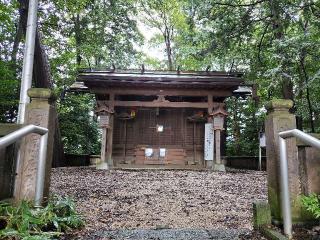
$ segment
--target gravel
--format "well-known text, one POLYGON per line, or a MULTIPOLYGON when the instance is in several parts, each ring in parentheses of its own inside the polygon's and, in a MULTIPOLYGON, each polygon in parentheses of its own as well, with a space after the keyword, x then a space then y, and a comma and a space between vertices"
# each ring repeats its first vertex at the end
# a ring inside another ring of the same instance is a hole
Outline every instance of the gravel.
POLYGON ((266 174, 262 172, 250 171, 234 171, 225 173, 202 171, 156 170, 117 170, 105 171, 92 168, 60 168, 52 170, 51 193, 71 197, 76 201, 78 210, 85 217, 87 227, 71 234, 73 238, 86 239, 175 239, 235 239, 237 235, 242 234, 240 239, 264 239, 252 231, 252 203, 259 200, 266 200, 266 174))

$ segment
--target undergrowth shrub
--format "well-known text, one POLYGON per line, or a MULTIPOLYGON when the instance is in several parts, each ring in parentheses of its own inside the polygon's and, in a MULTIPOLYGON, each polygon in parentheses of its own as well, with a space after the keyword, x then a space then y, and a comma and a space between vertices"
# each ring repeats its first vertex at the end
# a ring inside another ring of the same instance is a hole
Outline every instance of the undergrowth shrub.
POLYGON ((302 203, 305 208, 314 215, 315 218, 320 219, 320 196, 316 194, 312 194, 309 196, 303 196, 301 200, 302 200, 302 203))
POLYGON ((40 208, 34 208, 30 202, 22 201, 17 207, 7 203, 0 202, 0 239, 25 240, 43 240, 56 238, 64 232, 73 229, 82 227, 85 224, 80 215, 76 212, 74 203, 71 199, 55 196, 51 198, 46 207, 40 208))

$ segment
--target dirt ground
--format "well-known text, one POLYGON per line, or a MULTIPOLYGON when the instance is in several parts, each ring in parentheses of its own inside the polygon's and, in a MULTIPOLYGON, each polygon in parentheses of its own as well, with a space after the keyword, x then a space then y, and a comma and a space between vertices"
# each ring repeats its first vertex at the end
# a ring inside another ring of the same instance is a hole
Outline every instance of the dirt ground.
POLYGON ((87 232, 139 229, 242 229, 252 230, 252 203, 258 200, 266 200, 267 196, 266 183, 266 176, 265 172, 249 171, 233 171, 225 173, 202 171, 158 170, 147 170, 131 171, 117 170, 105 171, 92 168, 60 168, 52 170, 51 193, 72 197, 76 201, 79 212, 85 217, 86 227, 78 233, 83 234, 87 232))

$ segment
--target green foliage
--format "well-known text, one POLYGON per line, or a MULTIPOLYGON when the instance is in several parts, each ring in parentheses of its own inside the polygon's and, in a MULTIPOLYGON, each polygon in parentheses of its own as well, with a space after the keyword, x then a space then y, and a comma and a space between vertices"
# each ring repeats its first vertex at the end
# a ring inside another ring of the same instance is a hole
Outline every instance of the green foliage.
POLYGON ((227 156, 258 156, 258 151, 259 143, 258 134, 263 124, 265 113, 261 111, 258 107, 257 103, 251 99, 243 99, 235 97, 231 97, 226 101, 229 114, 227 118, 227 131, 228 133, 226 146, 227 156))
MULTIPOLYGON (((184 13, 183 8, 184 2, 180 0, 152 0, 146 1, 140 0, 139 3, 142 13, 143 13, 141 18, 144 23, 150 27, 156 29, 157 33, 150 39, 149 43, 156 45, 162 44, 164 45, 163 49, 166 54, 167 58, 166 63, 168 70, 173 70, 176 64, 175 63, 175 45, 177 41, 179 33, 187 28, 186 17, 184 13)), ((147 63, 152 64, 152 61, 147 63)))
POLYGON ((318 131, 320 124, 319 91, 319 75, 320 65, 318 60, 320 56, 319 48, 320 44, 319 17, 319 2, 298 0, 290 1, 285 0, 273 1, 236 1, 224 0, 220 1, 212 0, 205 1, 193 0, 188 0, 185 9, 188 25, 188 31, 184 31, 178 39, 176 54, 177 62, 184 69, 204 69, 208 64, 212 70, 237 71, 244 72, 247 81, 257 84, 259 88, 258 92, 262 104, 274 97, 294 99, 297 115, 303 119, 303 128, 307 131, 318 131), (312 123, 316 126, 313 130, 312 123))
POLYGON ((85 224, 76 211, 74 202, 68 198, 63 198, 55 195, 48 203, 46 207, 37 209, 33 208, 31 203, 24 201, 17 206, 13 206, 7 203, 0 203, 0 239, 7 239, 40 240, 51 239, 60 235, 64 232, 73 229, 80 228, 85 224))
MULTIPOLYGON (((138 31, 134 17, 137 13, 134 1, 128 0, 107 1, 101 0, 93 1, 89 0, 71 1, 60 0, 52 1, 45 0, 41 2, 44 5, 43 10, 39 12, 41 21, 41 30, 43 34, 43 42, 48 48, 49 57, 52 71, 53 78, 55 82, 55 92, 61 96, 65 95, 65 91, 74 83, 78 72, 78 68, 86 67, 93 68, 110 68, 113 64, 118 68, 126 68, 138 65, 140 55, 133 46, 142 42, 142 37, 138 31)), ((65 97, 59 100, 58 105, 59 119, 63 144, 66 153, 81 154, 100 153, 99 140, 99 134, 95 117, 93 116, 94 102, 93 96, 79 94, 67 93, 65 97)))
POLYGON ((8 63, 0 60, 0 122, 12 122, 15 120, 17 107, 18 103, 18 97, 19 83, 15 77, 15 75, 14 71, 12 67, 13 66, 8 63))
POLYGON ((71 93, 67 93, 65 97, 59 104, 59 114, 60 128, 62 136, 62 140, 64 145, 64 149, 66 153, 77 154, 97 154, 100 152, 99 137, 97 122, 93 112, 94 106, 94 99, 92 95, 84 94, 71 93))
POLYGON ((301 199, 303 205, 309 212, 313 214, 315 218, 320 219, 320 196, 314 193, 309 196, 303 196, 301 199))
POLYGON ((11 122, 15 121, 16 114, 18 102, 19 82, 16 75, 16 68, 15 64, 11 60, 11 45, 14 40, 15 34, 15 21, 17 18, 15 14, 17 10, 17 1, 2 0, 0 3, 0 122, 11 122))

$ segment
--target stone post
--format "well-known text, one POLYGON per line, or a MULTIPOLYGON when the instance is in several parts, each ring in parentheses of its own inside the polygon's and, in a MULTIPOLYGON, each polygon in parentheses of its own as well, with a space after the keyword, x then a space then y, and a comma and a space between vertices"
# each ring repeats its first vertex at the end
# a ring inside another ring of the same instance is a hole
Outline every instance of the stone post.
MULTIPOLYGON (((297 140, 298 154, 300 168, 301 190, 304 195, 309 195, 313 193, 320 194, 320 183, 319 185, 320 179, 320 150, 310 146, 306 144, 300 140, 297 140)), ((316 134, 312 133, 311 135, 316 138, 320 140, 320 134, 316 134)))
POLYGON ((110 110, 109 107, 103 105, 99 107, 98 107, 96 111, 100 117, 100 123, 99 123, 102 130, 101 147, 101 158, 99 163, 97 163, 97 169, 108 169, 112 167, 113 166, 112 155, 112 149, 113 127, 113 111, 110 110))
MULTIPOLYGON (((108 131, 106 126, 101 126, 100 124, 102 132, 101 141, 101 149, 100 153, 101 157, 100 158, 100 162, 97 162, 97 168, 102 169, 108 169, 108 165, 106 159, 106 147, 107 135, 107 131, 108 131)), ((100 117, 101 119, 101 114, 100 117)))
MULTIPOLYGON (((265 123, 266 143, 267 165, 268 193, 268 201, 270 205, 271 213, 273 219, 275 223, 279 223, 282 221, 281 206, 280 181, 280 166, 279 168, 280 159, 278 137, 279 132, 296 128, 296 119, 294 114, 289 113, 289 109, 293 107, 293 102, 290 100, 273 100, 266 105, 268 113, 265 123)), ((291 201, 291 210, 293 223, 298 223, 305 222, 305 218, 310 216, 302 209, 300 198, 301 194, 301 181, 299 171, 298 153, 295 138, 286 139, 287 143, 288 172, 289 174, 289 186, 291 201)))
MULTIPOLYGON (((48 139, 47 154, 44 189, 44 201, 48 198, 49 194, 50 177, 52 161, 54 138, 56 114, 54 107, 52 105, 54 98, 53 92, 49 89, 39 88, 32 88, 28 90, 28 95, 31 99, 31 103, 27 104, 25 124, 32 124, 43 127, 48 129, 48 139)), ((20 161, 17 167, 17 172, 14 195, 15 201, 26 200, 33 201, 35 198, 36 176, 38 164, 40 136, 36 134, 30 134, 21 141, 20 150, 20 161)))
POLYGON ((212 113, 213 117, 213 126, 215 134, 215 159, 214 168, 212 168, 216 171, 225 171, 225 167, 221 160, 221 131, 225 130, 224 129, 224 120, 227 115, 226 111, 224 109, 224 104, 219 104, 217 109, 212 113))

